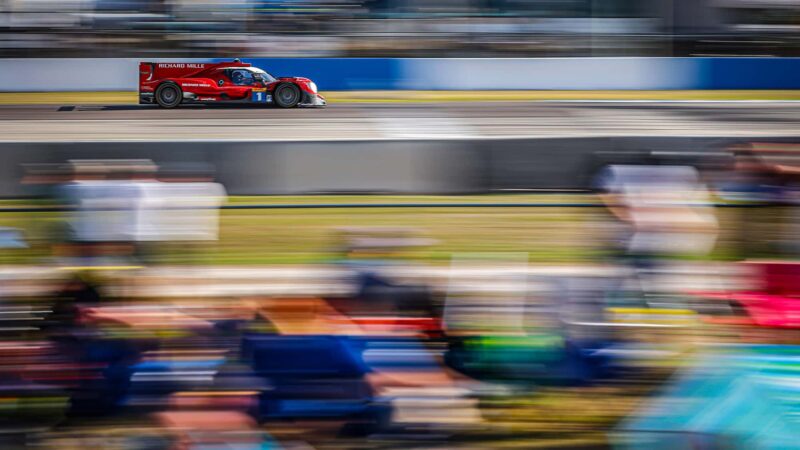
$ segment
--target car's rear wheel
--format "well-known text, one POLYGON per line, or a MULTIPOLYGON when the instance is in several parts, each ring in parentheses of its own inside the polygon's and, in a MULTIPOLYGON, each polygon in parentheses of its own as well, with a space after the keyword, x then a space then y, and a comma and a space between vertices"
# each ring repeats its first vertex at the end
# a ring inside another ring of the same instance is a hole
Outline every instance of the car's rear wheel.
POLYGON ((173 83, 166 83, 159 86, 155 93, 156 103, 163 108, 172 108, 176 107, 181 103, 182 97, 181 89, 173 83))
POLYGON ((282 84, 277 87, 274 92, 274 100, 277 105, 284 108, 289 108, 297 106, 301 98, 301 94, 299 89, 295 84, 285 83, 287 84, 282 84))

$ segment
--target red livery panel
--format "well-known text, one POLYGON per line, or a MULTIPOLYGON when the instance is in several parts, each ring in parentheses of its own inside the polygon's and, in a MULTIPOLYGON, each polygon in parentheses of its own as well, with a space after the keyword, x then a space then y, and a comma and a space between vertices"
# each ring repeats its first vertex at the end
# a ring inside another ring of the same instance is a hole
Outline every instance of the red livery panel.
POLYGON ((173 108, 186 103, 259 103, 287 108, 299 106, 326 106, 326 101, 317 91, 317 86, 309 78, 295 77, 275 77, 263 70, 237 60, 217 63, 177 62, 140 62, 139 67, 139 104, 157 104, 164 108, 173 108))

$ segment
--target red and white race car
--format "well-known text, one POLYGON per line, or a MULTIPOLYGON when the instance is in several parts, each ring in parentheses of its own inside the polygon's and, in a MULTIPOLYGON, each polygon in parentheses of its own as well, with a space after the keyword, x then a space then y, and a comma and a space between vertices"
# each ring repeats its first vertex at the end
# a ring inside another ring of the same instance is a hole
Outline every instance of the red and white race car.
POLYGON ((297 77, 284 77, 276 78, 267 72, 237 59, 229 62, 211 63, 139 62, 139 104, 155 103, 164 108, 174 108, 183 103, 257 103, 289 108, 299 106, 326 106, 326 101, 317 91, 317 87, 314 82, 307 78, 297 77))

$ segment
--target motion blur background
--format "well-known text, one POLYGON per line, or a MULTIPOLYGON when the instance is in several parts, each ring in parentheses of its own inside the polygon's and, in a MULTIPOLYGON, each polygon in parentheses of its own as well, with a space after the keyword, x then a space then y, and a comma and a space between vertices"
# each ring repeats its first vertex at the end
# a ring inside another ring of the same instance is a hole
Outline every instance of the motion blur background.
POLYGON ((789 0, 230 0, 0 0, 0 448, 58 449, 632 449, 800 449, 800 32, 800 2, 789 0), (138 61, 221 61, 236 57, 278 75, 310 76, 330 102, 324 110, 187 105, 169 111, 137 103, 138 61))
POLYGON ((2 55, 56 57, 192 56, 204 58, 217 56, 328 57, 486 57, 509 56, 521 57, 624 56, 798 56, 796 2, 777 0, 511 0, 327 1, 305 0, 270 1, 118 0, 5 0, 2 5, 2 55))

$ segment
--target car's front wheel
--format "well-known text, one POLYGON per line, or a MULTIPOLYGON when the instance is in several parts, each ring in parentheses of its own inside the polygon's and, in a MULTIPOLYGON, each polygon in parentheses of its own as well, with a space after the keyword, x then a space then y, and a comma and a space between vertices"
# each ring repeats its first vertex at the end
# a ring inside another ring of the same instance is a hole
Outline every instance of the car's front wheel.
POLYGON ((163 108, 172 108, 176 107, 181 103, 182 95, 180 88, 176 84, 170 83, 166 83, 159 86, 155 93, 156 102, 163 108))
POLYGON ((289 108, 297 106, 301 98, 301 94, 299 89, 295 84, 285 83, 287 84, 282 84, 277 87, 274 92, 274 100, 277 105, 283 108, 289 108))

